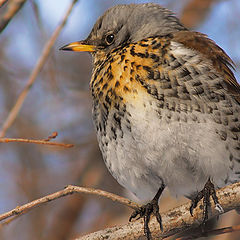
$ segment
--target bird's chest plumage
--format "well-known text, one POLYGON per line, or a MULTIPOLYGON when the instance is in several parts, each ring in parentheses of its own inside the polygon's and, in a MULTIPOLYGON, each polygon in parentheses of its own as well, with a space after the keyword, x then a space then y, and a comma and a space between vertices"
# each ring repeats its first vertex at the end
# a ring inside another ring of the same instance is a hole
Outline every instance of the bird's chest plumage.
MULTIPOLYGON (((157 191, 162 181, 176 194, 190 195, 201 189, 209 175, 214 175, 214 167, 218 166, 218 175, 222 183, 228 176, 229 163, 223 159, 229 158, 229 153, 225 150, 226 146, 216 133, 216 124, 211 120, 212 116, 210 114, 217 102, 207 105, 202 101, 195 99, 194 94, 200 94, 205 90, 206 98, 215 97, 208 89, 204 89, 204 85, 198 83, 205 80, 200 74, 211 73, 211 69, 207 67, 193 51, 182 52, 167 40, 158 40, 152 38, 142 41, 138 44, 132 44, 106 55, 102 61, 96 61, 92 79, 90 85, 93 98, 93 116, 100 148, 105 162, 109 170, 119 183, 126 187, 142 199, 147 200, 151 199, 157 191), (218 142, 218 146, 212 151, 210 147, 218 142), (190 82, 194 82, 195 88, 189 89, 190 82), (214 153, 217 160, 213 162, 211 157, 214 153), (187 69, 186 59, 191 63, 187 69), (206 159, 201 163, 200 158, 206 159), (182 57, 178 58, 179 53, 182 57)), ((215 83, 220 81, 215 73, 215 83)))

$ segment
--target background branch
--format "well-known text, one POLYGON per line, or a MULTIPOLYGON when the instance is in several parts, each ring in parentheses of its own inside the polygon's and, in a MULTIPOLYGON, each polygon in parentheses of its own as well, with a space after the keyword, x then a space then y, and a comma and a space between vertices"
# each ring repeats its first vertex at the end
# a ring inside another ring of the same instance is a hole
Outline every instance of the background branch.
POLYGON ((25 143, 30 143, 37 144, 48 145, 57 146, 61 147, 70 148, 74 146, 73 144, 68 144, 57 142, 52 142, 44 140, 29 139, 15 138, 0 138, 0 143, 18 142, 25 143))
POLYGON ((18 142, 25 143, 32 143, 37 144, 50 145, 63 147, 68 148, 70 148, 74 146, 73 144, 68 144, 57 142, 50 142, 51 140, 56 138, 58 134, 57 132, 53 132, 52 134, 45 139, 40 140, 32 139, 13 138, 0 138, 0 143, 18 142))
POLYGON ((7 118, 4 123, 0 132, 0 137, 4 137, 7 130, 13 123, 15 120, 19 112, 28 93, 36 79, 44 64, 49 55, 50 51, 61 31, 65 25, 70 14, 74 6, 77 2, 79 0, 73 0, 68 9, 66 13, 58 27, 57 27, 48 41, 45 45, 41 55, 35 67, 32 71, 26 85, 23 90, 20 94, 14 106, 9 113, 7 118))
MULTIPOLYGON (((0 33, 2 32, 11 20, 22 7, 26 1, 27 0, 10 0, 7 6, 7 10, 6 11, 0 18, 0 33)), ((7 2, 5 1, 7 0, 1 0, 0 3, 0 7, 7 2)))
POLYGON ((9 0, 0 0, 0 7, 1 7, 9 0))
POLYGON ((85 193, 92 194, 107 198, 113 200, 111 201, 116 201, 129 207, 133 209, 135 209, 139 207, 140 206, 136 203, 135 203, 130 200, 108 192, 101 190, 90 188, 81 187, 77 186, 70 185, 65 188, 65 189, 46 196, 33 201, 24 205, 20 206, 17 207, 8 212, 4 213, 0 215, 0 221, 1 221, 10 217, 19 215, 20 214, 25 213, 36 207, 42 205, 40 204, 46 203, 65 196, 70 195, 74 193, 85 193))

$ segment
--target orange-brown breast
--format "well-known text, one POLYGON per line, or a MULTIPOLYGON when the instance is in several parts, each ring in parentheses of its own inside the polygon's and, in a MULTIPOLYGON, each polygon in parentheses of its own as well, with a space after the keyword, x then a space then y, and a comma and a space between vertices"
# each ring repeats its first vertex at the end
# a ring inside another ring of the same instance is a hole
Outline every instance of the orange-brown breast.
MULTIPOLYGON (((120 103, 128 103, 135 104, 147 98, 151 101, 152 98, 156 98, 161 101, 166 101, 163 97, 171 98, 172 97, 176 98, 180 101, 190 100, 193 97, 191 91, 194 90, 196 94, 211 94, 207 87, 204 91, 202 85, 191 87, 193 89, 187 89, 187 83, 184 79, 187 77, 194 78, 194 71, 186 69, 183 62, 182 64, 180 59, 176 59, 171 52, 171 42, 178 42, 188 49, 194 50, 194 54, 200 58, 201 64, 209 62, 208 68, 213 72, 215 68, 218 75, 222 75, 224 80, 227 85, 229 93, 234 96, 236 100, 240 102, 240 87, 235 78, 231 69, 232 61, 221 48, 217 46, 214 42, 201 33, 183 31, 178 33, 173 34, 163 37, 154 37, 143 40, 137 43, 131 44, 121 48, 116 49, 106 55, 99 53, 100 58, 97 61, 92 79, 90 84, 93 96, 98 102, 106 104, 110 107, 120 103)), ((206 69, 200 74, 206 74, 206 81, 208 81, 207 75, 209 73, 206 69)), ((200 67, 192 65, 196 70, 200 67)), ((209 81, 209 86, 212 84, 209 81)))
MULTIPOLYGON (((94 73, 90 84, 94 98, 98 98, 99 102, 108 102, 111 106, 120 99, 122 103, 130 102, 132 104, 137 101, 140 101, 145 98, 149 97, 147 92, 153 91, 152 86, 165 88, 166 82, 162 81, 155 81, 160 79, 160 74, 164 79, 164 75, 171 75, 171 71, 166 72, 162 67, 161 64, 170 57, 166 54, 169 50, 170 44, 170 39, 168 38, 148 38, 137 43, 129 45, 121 49, 112 52, 101 61, 96 61, 99 63, 95 67, 94 73)), ((101 58, 104 56, 101 53, 101 58)))

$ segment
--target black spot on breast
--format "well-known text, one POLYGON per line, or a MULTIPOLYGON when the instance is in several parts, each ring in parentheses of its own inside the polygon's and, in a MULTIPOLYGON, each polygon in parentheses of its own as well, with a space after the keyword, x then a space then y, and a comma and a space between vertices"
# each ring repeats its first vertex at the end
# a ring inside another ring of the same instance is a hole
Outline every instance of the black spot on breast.
POLYGON ((102 88, 103 90, 107 88, 108 87, 108 83, 105 83, 102 88))
POLYGON ((229 129, 233 132, 240 132, 240 125, 238 126, 234 126, 229 129))
POLYGON ((130 48, 130 54, 133 56, 137 55, 136 54, 135 50, 135 46, 132 46, 131 50, 130 48))
POLYGON ((136 69, 138 70, 143 66, 140 65, 136 65, 136 69))
POLYGON ((103 96, 103 92, 101 90, 99 93, 99 97, 102 97, 103 96))
POLYGON ((137 56, 141 58, 145 58, 145 54, 139 52, 135 54, 137 55, 137 56))
POLYGON ((157 41, 155 40, 154 40, 150 43, 153 45, 155 45, 157 41))
POLYGON ((123 89, 125 92, 129 92, 130 91, 128 87, 126 86, 125 85, 123 89))
POLYGON ((118 81, 116 81, 115 86, 116 88, 120 86, 120 82, 118 81))
POLYGON ((147 71, 148 73, 148 78, 150 79, 154 79, 154 71, 152 70, 153 69, 148 66, 143 66, 143 69, 147 71))
POLYGON ((111 105, 111 100, 109 96, 107 94, 105 97, 105 101, 110 105, 111 105))
POLYGON ((143 47, 148 47, 150 45, 140 42, 139 45, 143 47))
POLYGON ((125 55, 121 55, 121 61, 119 62, 123 62, 123 60, 124 60, 126 56, 125 55))
POLYGON ((181 72, 180 73, 180 77, 182 77, 182 78, 187 76, 191 74, 188 70, 187 68, 183 68, 181 72))
POLYGON ((112 68, 111 64, 110 63, 107 69, 108 74, 110 72, 112 68))
POLYGON ((226 141, 227 137, 227 133, 224 131, 219 131, 218 133, 221 139, 221 140, 226 141))
POLYGON ((113 134, 113 139, 116 140, 117 139, 116 130, 114 127, 111 127, 111 130, 113 134))
POLYGON ((108 74, 108 79, 111 80, 113 79, 113 75, 110 71, 108 74))
POLYGON ((120 108, 119 103, 115 103, 114 106, 117 110, 119 110, 119 106, 120 108))
POLYGON ((121 118, 118 116, 116 115, 118 114, 114 113, 113 117, 116 123, 120 128, 121 130, 121 118))
POLYGON ((155 55, 157 54, 152 54, 151 52, 150 57, 151 58, 155 61, 153 62, 159 62, 160 59, 159 56, 155 55))
POLYGON ((158 43, 151 48, 153 49, 157 49, 161 47, 161 43, 160 42, 158 43))
POLYGON ((103 79, 102 77, 99 81, 100 84, 103 83, 103 79))

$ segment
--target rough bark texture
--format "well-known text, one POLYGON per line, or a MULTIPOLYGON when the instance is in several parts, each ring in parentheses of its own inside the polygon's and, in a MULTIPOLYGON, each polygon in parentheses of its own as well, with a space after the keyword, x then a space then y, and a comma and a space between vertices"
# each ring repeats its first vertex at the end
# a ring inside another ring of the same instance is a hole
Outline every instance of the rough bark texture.
MULTIPOLYGON (((160 231, 159 226, 155 218, 151 218, 150 227, 153 239, 160 239, 183 231, 197 226, 201 223, 202 215, 202 211, 199 206, 195 209, 193 218, 189 211, 190 203, 187 203, 162 214, 162 218, 164 230, 162 234, 160 231)), ((120 226, 109 228, 102 230, 86 235, 82 237, 76 238, 76 240, 113 239, 137 239, 143 236, 143 221, 141 218, 140 220, 120 226)), ((230 185, 217 191, 219 201, 225 212, 235 209, 240 207, 240 183, 235 183, 237 184, 230 185)), ((219 212, 214 209, 213 202, 212 203, 212 217, 218 216, 219 212)))

